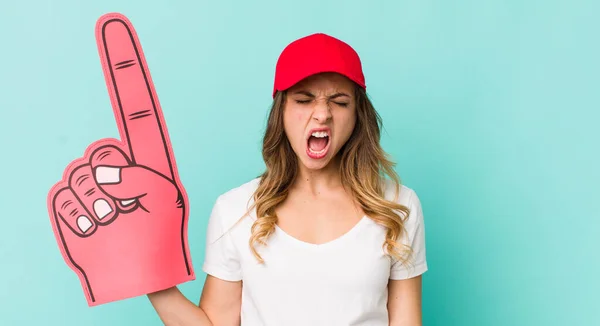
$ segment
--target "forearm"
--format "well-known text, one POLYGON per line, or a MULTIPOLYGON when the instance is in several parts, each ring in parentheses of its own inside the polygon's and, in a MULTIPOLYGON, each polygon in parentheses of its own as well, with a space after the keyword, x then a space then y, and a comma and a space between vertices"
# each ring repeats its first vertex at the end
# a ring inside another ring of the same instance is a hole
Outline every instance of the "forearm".
POLYGON ((213 325, 203 310, 198 306, 194 304, 181 293, 177 287, 173 287, 165 290, 153 293, 147 295, 153 306, 163 323, 167 326, 185 326, 189 325, 200 326, 211 326, 213 325))

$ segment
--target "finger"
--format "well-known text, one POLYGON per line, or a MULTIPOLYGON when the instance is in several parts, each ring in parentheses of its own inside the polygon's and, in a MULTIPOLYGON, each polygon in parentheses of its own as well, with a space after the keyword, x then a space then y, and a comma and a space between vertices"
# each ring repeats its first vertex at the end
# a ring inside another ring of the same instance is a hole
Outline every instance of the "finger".
POLYGON ((99 165, 110 166, 127 166, 132 165, 126 154, 122 149, 115 145, 103 145, 94 149, 91 153, 89 162, 92 167, 93 168, 99 165))
POLYGON ((101 188, 107 193, 115 198, 123 200, 132 199, 137 199, 141 205, 147 209, 160 209, 159 205, 165 204, 170 207, 178 204, 179 197, 177 188, 172 181, 159 174, 145 167, 137 166, 118 167, 102 166, 97 166, 95 169, 96 180, 101 188))
POLYGON ((113 200, 108 197, 97 185, 93 176, 91 165, 85 164, 74 169, 69 179, 69 186, 75 195, 86 209, 96 220, 100 224, 106 224, 113 220, 117 215, 117 210, 116 205, 113 200))
MULTIPOLYGON (((94 150, 91 154, 90 159, 90 163, 92 171, 96 171, 96 167, 100 166, 107 167, 123 167, 131 165, 131 163, 123 150, 115 145, 103 145, 94 150)), ((124 200, 116 200, 120 210, 126 211, 134 207, 135 199, 128 199, 124 200)), ((110 172, 107 176, 104 172, 101 176, 101 182, 108 177, 109 181, 111 177, 110 172)), ((104 169, 100 169, 101 173, 104 169)), ((97 185, 98 180, 95 180, 97 185)), ((116 176, 112 176, 113 179, 116 176)))
POLYGON ((131 24, 126 17, 118 14, 104 15, 98 22, 96 32, 99 52, 119 131, 129 147, 132 161, 136 164, 146 166, 166 176, 172 180, 174 175, 171 159, 171 149, 161 110, 139 40, 131 24))
POLYGON ((68 227, 72 232, 82 237, 86 237, 94 233, 97 228, 97 226, 90 214, 83 206, 72 191, 68 188, 61 188, 55 195, 53 201, 54 212, 68 227))

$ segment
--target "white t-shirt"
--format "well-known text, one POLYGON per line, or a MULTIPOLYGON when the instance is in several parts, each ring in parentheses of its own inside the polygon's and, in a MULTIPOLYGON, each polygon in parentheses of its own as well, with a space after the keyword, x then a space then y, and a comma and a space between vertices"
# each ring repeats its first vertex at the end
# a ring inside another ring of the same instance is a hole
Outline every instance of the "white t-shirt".
MULTIPOLYGON (((241 326, 353 326, 358 325, 379 326, 388 325, 387 298, 388 279, 406 279, 424 273, 427 269, 423 215, 420 202, 414 190, 402 185, 398 201, 412 211, 405 225, 408 237, 404 242, 411 245, 414 252, 411 267, 392 261, 384 252, 385 229, 367 217, 363 217, 348 233, 328 243, 317 245, 301 241, 291 236, 278 227, 268 241, 268 247, 258 247, 265 265, 258 264, 249 247, 250 228, 256 217, 254 210, 235 225, 253 202, 252 195, 258 184, 259 179, 254 179, 219 196, 213 208, 208 225, 206 253, 203 268, 203 272, 224 280, 235 281, 243 280, 241 319, 241 326)), ((393 200, 394 188, 388 183, 388 198, 393 200)))

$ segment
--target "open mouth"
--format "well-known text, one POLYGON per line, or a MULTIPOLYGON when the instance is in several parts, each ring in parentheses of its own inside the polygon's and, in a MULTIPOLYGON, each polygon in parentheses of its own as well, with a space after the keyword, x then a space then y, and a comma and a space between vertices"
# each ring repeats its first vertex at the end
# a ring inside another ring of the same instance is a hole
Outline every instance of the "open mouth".
POLYGON ((312 158, 316 159, 324 157, 326 155, 329 148, 330 139, 329 130, 317 130, 312 132, 307 141, 307 154, 312 158))

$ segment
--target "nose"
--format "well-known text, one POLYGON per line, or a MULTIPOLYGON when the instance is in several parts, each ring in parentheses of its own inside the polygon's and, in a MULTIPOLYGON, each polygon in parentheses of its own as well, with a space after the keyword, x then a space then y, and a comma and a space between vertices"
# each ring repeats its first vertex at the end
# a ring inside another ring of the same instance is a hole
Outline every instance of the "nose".
POLYGON ((313 119, 317 120, 320 123, 324 123, 328 121, 332 117, 331 112, 329 105, 326 101, 320 101, 315 105, 313 115, 313 119))

